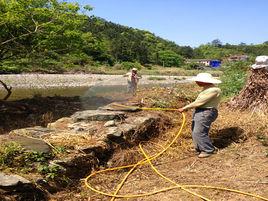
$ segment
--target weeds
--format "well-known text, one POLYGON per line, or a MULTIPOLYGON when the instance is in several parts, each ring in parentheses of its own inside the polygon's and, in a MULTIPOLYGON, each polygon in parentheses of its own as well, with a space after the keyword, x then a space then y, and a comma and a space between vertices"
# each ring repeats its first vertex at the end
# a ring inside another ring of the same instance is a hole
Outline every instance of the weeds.
POLYGON ((41 174, 45 175, 46 179, 48 179, 52 180, 58 178, 60 174, 61 171, 62 173, 62 167, 58 165, 54 164, 52 165, 42 164, 37 167, 37 171, 41 174))
POLYGON ((166 78, 164 77, 149 77, 148 80, 156 80, 157 81, 166 80, 166 78))
POLYGON ((47 161, 53 157, 53 155, 48 153, 39 152, 31 151, 27 151, 17 143, 15 142, 7 142, 9 143, 2 144, 0 148, 0 167, 3 168, 19 168, 19 171, 26 173, 35 171, 38 164, 43 164, 47 163, 47 161))
POLYGON ((65 152, 67 151, 65 146, 56 146, 54 147, 55 151, 54 149, 55 153, 59 154, 63 153, 67 153, 65 152))
POLYGON ((222 83, 220 86, 223 92, 223 95, 227 97, 230 97, 235 95, 238 94, 244 85, 246 80, 249 63, 245 62, 238 62, 234 63, 228 64, 223 67, 223 74, 221 77, 222 83))
POLYGON ((262 134, 258 134, 260 135, 257 135, 257 140, 261 142, 262 145, 267 147, 268 145, 268 137, 262 134))
POLYGON ((14 158, 16 157, 23 152, 23 148, 17 143, 13 142, 8 142, 10 143, 3 144, 0 148, 0 165, 3 166, 7 165, 8 166, 14 163, 14 158))
POLYGON ((44 162, 50 159, 51 158, 51 154, 49 154, 41 152, 25 152, 24 155, 25 162, 30 162, 28 163, 37 162, 44 162))

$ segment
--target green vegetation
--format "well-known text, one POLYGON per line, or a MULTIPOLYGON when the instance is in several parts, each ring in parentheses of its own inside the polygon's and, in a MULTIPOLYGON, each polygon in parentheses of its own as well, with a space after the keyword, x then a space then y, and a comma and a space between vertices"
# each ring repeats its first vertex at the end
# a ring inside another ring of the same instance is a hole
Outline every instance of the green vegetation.
POLYGON ((97 67, 103 65, 111 66, 117 63, 121 63, 124 69, 128 69, 134 66, 139 68, 140 64, 156 64, 164 62, 166 66, 172 65, 177 66, 182 63, 182 56, 191 56, 193 50, 189 47, 181 47, 172 42, 164 40, 147 31, 143 31, 115 24, 93 16, 84 15, 85 11, 89 11, 92 9, 89 5, 82 8, 76 3, 70 3, 53 0, 24 1, 20 0, 8 1, 4 0, 0 2, 0 58, 1 62, 0 67, 0 71, 3 73, 35 72, 40 71, 49 73, 71 71, 90 71, 93 66, 97 67))
POLYGON ((7 168, 22 172, 22 173, 37 172, 41 174, 45 174, 46 177, 50 179, 54 179, 59 170, 59 167, 49 166, 48 162, 52 157, 53 159, 53 155, 45 153, 32 151, 27 151, 17 143, 15 142, 7 142, 9 143, 5 143, 0 146, 0 170, 3 170, 7 168), (45 167, 48 167, 46 170, 45 167))
POLYGON ((51 179, 51 180, 55 179, 60 176, 60 172, 62 172, 62 167, 58 165, 55 164, 53 165, 42 164, 37 167, 37 171, 41 174, 45 175, 46 177, 46 179, 51 179))
POLYGON ((13 167, 32 166, 33 163, 38 162, 40 163, 48 161, 53 156, 50 154, 32 151, 27 151, 17 143, 15 142, 9 142, 1 145, 0 150, 0 167, 8 166, 9 167, 13 167))
POLYGON ((144 68, 150 70, 157 65, 164 67, 177 67, 193 70, 197 68, 196 64, 185 64, 186 59, 194 58, 215 59, 224 59, 229 56, 235 54, 248 54, 252 60, 256 55, 263 55, 268 54, 268 42, 257 45, 247 45, 243 43, 239 45, 222 44, 218 39, 194 49, 188 46, 178 46, 174 42, 165 40, 147 31, 141 30, 112 23, 98 17, 83 14, 92 10, 91 6, 82 7, 75 3, 69 3, 56 0, 41 0, 31 1, 15 0, 13 1, 1 0, 0 6, 0 73, 38 72, 54 73, 71 72, 83 72, 106 73, 103 69, 103 66, 112 69, 111 72, 115 70, 127 70, 133 67, 139 68, 144 68))
POLYGON ((222 67, 223 71, 223 75, 221 77, 222 83, 220 86, 223 92, 223 95, 226 97, 230 97, 236 95, 241 90, 245 83, 247 75, 247 70, 248 72, 250 63, 248 62, 237 62, 233 63, 229 63, 225 65, 222 67))
POLYGON ((182 65, 184 63, 183 59, 184 61, 183 57, 174 52, 169 50, 170 51, 159 51, 159 60, 158 64, 163 65, 163 67, 167 67, 176 66, 178 67, 182 65))
POLYGON ((158 99, 153 102, 153 107, 160 108, 168 108, 169 107, 171 103, 165 100, 158 99))
POLYGON ((6 165, 8 166, 13 164, 14 162, 15 164, 14 158, 23 152, 23 151, 22 147, 18 144, 14 142, 9 142, 11 143, 7 143, 1 146, 0 147, 0 167, 6 165))

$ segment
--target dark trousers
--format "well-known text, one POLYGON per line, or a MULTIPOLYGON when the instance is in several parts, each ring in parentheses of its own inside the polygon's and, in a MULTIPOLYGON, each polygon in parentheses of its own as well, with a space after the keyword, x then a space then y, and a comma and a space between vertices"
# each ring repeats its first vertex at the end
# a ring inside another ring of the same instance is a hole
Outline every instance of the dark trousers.
POLYGON ((217 109, 213 108, 209 109, 200 109, 196 108, 193 114, 192 123, 192 136, 193 142, 195 149, 199 152, 204 151, 202 152, 212 153, 215 149, 215 148, 212 144, 211 140, 209 137, 209 132, 211 124, 215 121, 218 116, 218 112, 217 109))

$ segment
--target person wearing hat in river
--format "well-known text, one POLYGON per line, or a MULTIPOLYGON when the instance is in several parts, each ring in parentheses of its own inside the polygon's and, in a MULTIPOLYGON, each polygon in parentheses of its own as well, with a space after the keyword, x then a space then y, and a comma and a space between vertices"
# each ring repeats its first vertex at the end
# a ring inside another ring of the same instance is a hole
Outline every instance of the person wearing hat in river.
POLYGON ((197 82, 196 83, 197 85, 203 88, 202 92, 198 96, 195 101, 179 109, 179 112, 183 112, 190 109, 195 109, 193 113, 192 122, 192 137, 195 150, 198 154, 198 158, 203 158, 211 156, 212 154, 216 152, 216 148, 212 144, 211 140, 209 137, 209 130, 211 125, 216 119, 218 115, 218 111, 217 108, 220 102, 221 94, 221 89, 214 85, 222 82, 214 77, 208 73, 200 73, 195 77, 190 80, 197 82))
POLYGON ((137 68, 133 68, 130 70, 132 71, 127 73, 123 76, 126 77, 127 77, 127 93, 131 93, 134 97, 136 95, 137 87, 139 79, 141 79, 141 76, 138 75, 137 70, 138 72, 137 68))

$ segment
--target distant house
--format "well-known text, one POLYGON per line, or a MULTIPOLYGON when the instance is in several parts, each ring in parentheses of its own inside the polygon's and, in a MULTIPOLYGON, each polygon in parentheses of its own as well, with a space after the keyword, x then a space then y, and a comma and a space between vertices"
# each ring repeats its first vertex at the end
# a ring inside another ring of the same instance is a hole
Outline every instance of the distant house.
POLYGON ((215 68, 220 67, 221 63, 221 61, 219 60, 203 59, 190 59, 185 62, 187 63, 195 63, 201 65, 199 66, 211 67, 215 68))
POLYGON ((229 57, 226 59, 230 62, 237 61, 246 61, 250 58, 249 57, 248 55, 233 55, 229 57))
POLYGON ((209 62, 210 67, 215 68, 217 68, 221 66, 221 61, 219 60, 210 60, 210 64, 209 62))

